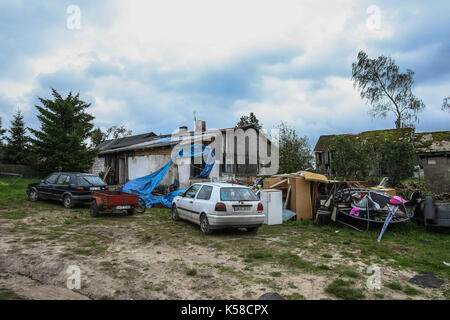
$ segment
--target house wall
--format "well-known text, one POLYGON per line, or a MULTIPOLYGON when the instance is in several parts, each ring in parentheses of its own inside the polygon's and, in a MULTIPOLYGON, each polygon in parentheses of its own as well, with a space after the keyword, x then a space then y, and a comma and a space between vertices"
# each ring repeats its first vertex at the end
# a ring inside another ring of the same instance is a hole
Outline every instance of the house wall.
POLYGON ((90 173, 97 174, 97 176, 100 172, 104 172, 106 171, 105 164, 105 159, 102 157, 96 157, 90 171, 90 173))
POLYGON ((450 155, 441 155, 439 156, 421 156, 420 158, 423 166, 424 174, 425 185, 427 189, 435 193, 442 193, 450 191, 450 155))
MULTIPOLYGON (((158 154, 150 154, 148 155, 136 156, 132 156, 128 157, 128 174, 129 180, 131 180, 147 175, 156 171, 167 164, 170 160, 170 155, 158 154)), ((161 182, 161 185, 168 186, 172 184, 174 179, 174 168, 175 167, 171 166, 168 171, 166 175, 161 182)))

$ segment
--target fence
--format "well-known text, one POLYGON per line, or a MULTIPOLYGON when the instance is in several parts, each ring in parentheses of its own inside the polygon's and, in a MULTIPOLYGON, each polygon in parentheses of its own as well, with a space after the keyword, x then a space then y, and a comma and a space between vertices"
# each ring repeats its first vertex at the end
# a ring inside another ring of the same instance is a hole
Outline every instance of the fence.
POLYGON ((42 174, 38 171, 34 169, 29 166, 24 165, 4 164, 0 164, 0 176, 9 176, 20 175, 24 177, 25 178, 37 178, 42 177, 42 174))

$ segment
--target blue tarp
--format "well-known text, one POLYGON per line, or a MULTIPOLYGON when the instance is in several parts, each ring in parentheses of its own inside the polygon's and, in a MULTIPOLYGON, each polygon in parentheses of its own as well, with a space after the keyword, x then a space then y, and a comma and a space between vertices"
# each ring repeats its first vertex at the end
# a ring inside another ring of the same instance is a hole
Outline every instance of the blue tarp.
MULTIPOLYGON (((169 168, 174 163, 171 159, 166 165, 151 174, 129 181, 121 188, 119 190, 130 193, 137 194, 145 201, 147 207, 151 207, 156 203, 161 203, 167 207, 171 207, 171 203, 174 197, 186 190, 177 190, 162 196, 155 196, 150 193, 158 186, 165 176, 169 168)), ((208 152, 208 157, 204 168, 198 177, 201 178, 207 178, 209 175, 214 165, 215 156, 210 146, 206 146, 202 144, 192 144, 189 149, 189 145, 180 148, 178 158, 202 155, 208 152)))

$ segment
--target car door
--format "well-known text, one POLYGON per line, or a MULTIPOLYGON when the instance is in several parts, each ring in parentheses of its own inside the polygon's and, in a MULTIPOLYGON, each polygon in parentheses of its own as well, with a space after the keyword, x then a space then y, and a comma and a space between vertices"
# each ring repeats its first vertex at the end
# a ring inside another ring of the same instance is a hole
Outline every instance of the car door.
POLYGON ((59 176, 59 174, 54 173, 56 174, 51 174, 46 178, 39 184, 38 191, 41 196, 46 199, 54 199, 53 189, 59 176))
POLYGON ((69 190, 70 175, 68 174, 61 174, 59 176, 53 189, 54 189, 54 193, 55 197, 57 200, 61 200, 62 199, 62 195, 69 190))
POLYGON ((177 207, 180 213, 180 210, 184 218, 188 220, 193 221, 194 221, 193 215, 192 210, 193 212, 193 202, 196 195, 201 186, 200 184, 194 184, 186 191, 184 195, 180 200, 178 205, 177 206, 177 207))
POLYGON ((206 213, 210 212, 209 207, 210 209, 211 205, 210 201, 213 189, 213 186, 207 185, 203 185, 201 189, 198 192, 193 202, 192 207, 192 211, 193 219, 195 223, 200 224, 200 213, 204 212, 206 213))

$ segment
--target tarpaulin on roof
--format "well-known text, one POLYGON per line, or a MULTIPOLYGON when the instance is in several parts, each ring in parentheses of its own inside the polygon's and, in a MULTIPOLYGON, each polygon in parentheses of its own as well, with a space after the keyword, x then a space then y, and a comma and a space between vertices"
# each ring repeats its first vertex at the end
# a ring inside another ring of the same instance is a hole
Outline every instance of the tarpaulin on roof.
MULTIPOLYGON (((177 190, 162 196, 156 196, 151 193, 160 183, 166 175, 168 170, 173 163, 171 159, 165 166, 150 174, 127 182, 120 190, 129 193, 138 194, 146 203, 146 207, 152 207, 155 203, 160 203, 169 208, 173 199, 176 196, 180 193, 184 192, 186 190, 177 190)), ((197 156, 206 154, 208 151, 208 156, 205 167, 198 177, 203 178, 207 178, 209 175, 214 165, 215 156, 210 146, 206 146, 202 144, 194 144, 190 145, 181 146, 178 152, 178 158, 197 156)))

